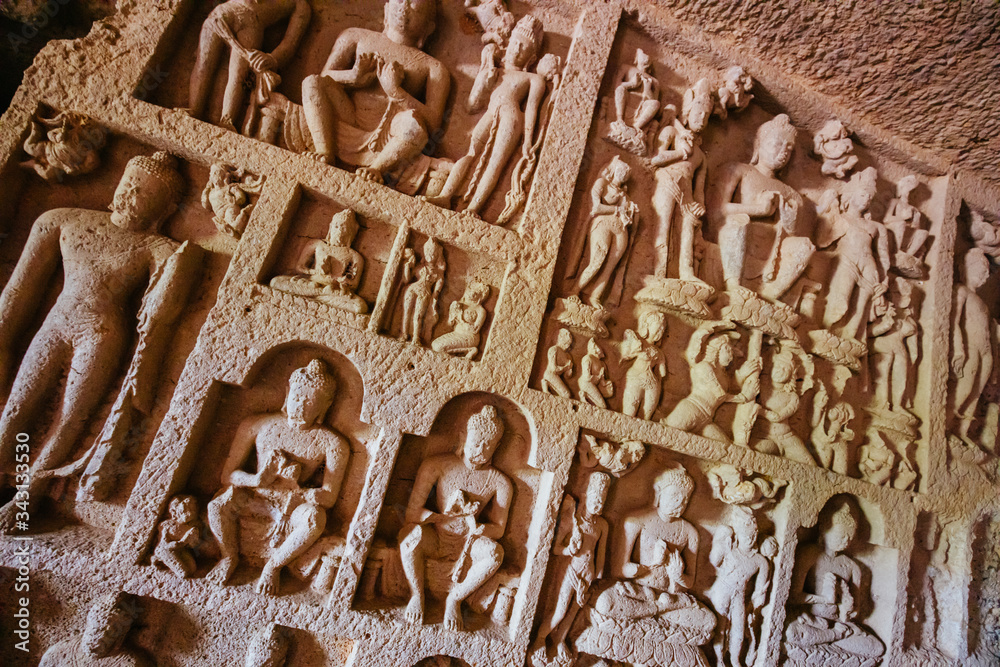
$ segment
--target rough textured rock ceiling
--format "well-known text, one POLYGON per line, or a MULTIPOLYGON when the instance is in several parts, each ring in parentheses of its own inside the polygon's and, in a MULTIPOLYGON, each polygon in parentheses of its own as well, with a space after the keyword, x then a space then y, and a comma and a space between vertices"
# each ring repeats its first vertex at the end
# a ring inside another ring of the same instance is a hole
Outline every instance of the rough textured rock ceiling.
POLYGON ((982 178, 1000 184, 1000 10, 996 0, 855 1, 779 0, 661 0, 658 4, 674 16, 802 78, 806 85, 837 99, 870 122, 922 148, 937 152, 958 168, 978 171, 982 178))

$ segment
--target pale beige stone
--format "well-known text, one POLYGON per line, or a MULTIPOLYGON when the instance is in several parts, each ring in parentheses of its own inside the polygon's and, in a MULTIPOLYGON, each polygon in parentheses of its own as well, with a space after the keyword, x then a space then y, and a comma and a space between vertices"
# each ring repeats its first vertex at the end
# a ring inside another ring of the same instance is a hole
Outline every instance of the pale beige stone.
MULTIPOLYGON (((0 648, 11 664, 633 666, 994 664, 1000 652, 1000 555, 997 551, 1000 312, 1000 193, 983 169, 992 112, 951 88, 928 107, 911 72, 872 81, 825 45, 859 34, 858 14, 885 16, 887 3, 783 8, 716 3, 432 1, 123 2, 84 39, 47 46, 1 122, 0 356, 4 362, 0 457, 8 535, 0 537, 0 584, 16 591, 22 567, 30 569, 31 638, 25 650, 0 648), (886 93, 906 87, 913 110, 886 93)), ((889 41, 896 28, 874 26, 855 44, 932 53, 930 25, 889 41)), ((964 54, 951 69, 960 83, 989 56, 964 54)), ((18 592, 0 598, 0 613, 13 620, 18 592)))

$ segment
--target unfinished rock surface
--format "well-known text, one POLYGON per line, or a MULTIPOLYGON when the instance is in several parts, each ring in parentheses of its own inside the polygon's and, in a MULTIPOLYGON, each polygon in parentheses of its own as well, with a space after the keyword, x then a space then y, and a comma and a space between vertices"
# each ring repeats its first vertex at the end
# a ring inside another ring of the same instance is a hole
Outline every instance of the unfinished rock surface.
MULTIPOLYGON (((0 392, 0 619, 2 665, 560 666, 995 665, 1000 658, 1000 440, 1000 190, 986 166, 997 115, 973 106, 968 92, 901 75, 916 100, 938 89, 943 104, 925 117, 898 114, 893 77, 876 73, 938 53, 944 24, 974 21, 953 3, 925 3, 934 31, 912 25, 914 12, 890 30, 868 27, 864 4, 820 3, 792 14, 772 4, 404 0, 328 3, 313 0, 124 2, 80 41, 52 43, 41 53, 0 124, 0 392), (817 53, 815 29, 843 38, 863 34, 871 71, 840 70, 836 53, 817 53)), ((997 64, 985 45, 957 66, 956 81, 997 64)), ((996 42, 987 15, 964 34, 974 47, 996 42)))

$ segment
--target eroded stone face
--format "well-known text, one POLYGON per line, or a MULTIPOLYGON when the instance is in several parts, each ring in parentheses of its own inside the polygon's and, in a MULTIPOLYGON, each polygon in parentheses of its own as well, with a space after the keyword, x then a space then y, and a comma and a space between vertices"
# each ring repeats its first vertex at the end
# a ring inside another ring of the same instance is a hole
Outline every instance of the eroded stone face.
POLYGON ((997 657, 997 506, 1000 196, 971 175, 949 170, 951 156, 914 153, 908 137, 857 124, 866 109, 847 93, 835 117, 822 90, 805 89, 778 57, 752 59, 706 30, 698 42, 666 39, 694 9, 629 13, 617 4, 390 1, 331 5, 303 0, 230 0, 215 6, 127 4, 83 40, 48 47, 0 125, 5 229, 0 316, 2 581, 16 593, 0 601, 15 626, 11 664, 346 665, 763 665, 992 664, 997 657))

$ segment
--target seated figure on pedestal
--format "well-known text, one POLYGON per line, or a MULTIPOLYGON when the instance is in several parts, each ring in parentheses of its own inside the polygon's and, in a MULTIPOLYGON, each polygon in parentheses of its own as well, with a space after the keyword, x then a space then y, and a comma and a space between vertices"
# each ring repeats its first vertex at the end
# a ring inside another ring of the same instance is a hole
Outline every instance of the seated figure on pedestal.
POLYGON ((406 620, 420 625, 424 618, 425 588, 447 588, 444 623, 447 630, 463 630, 461 604, 491 578, 502 565, 504 551, 499 541, 504 535, 513 498, 513 485, 507 476, 492 465, 492 457, 504 433, 503 423, 495 407, 487 406, 468 419, 466 439, 460 452, 431 457, 422 462, 418 470, 406 512, 404 526, 400 534, 400 556, 411 594, 405 613, 406 620), (428 561, 443 561, 453 563, 448 581, 427 581, 433 576, 428 561), (430 501, 436 509, 427 508, 430 501))
POLYGON ((381 33, 359 28, 349 28, 340 34, 321 73, 307 77, 303 82, 302 95, 305 119, 317 159, 332 165, 337 159, 357 168, 357 173, 366 179, 381 182, 386 172, 407 167, 421 152, 442 121, 450 86, 450 75, 441 63, 421 50, 425 41, 434 32, 438 0, 388 0, 384 12, 384 28, 381 33), (381 118, 373 131, 364 129, 351 90, 361 91, 374 85, 380 87, 387 103, 381 118))
POLYGON ((327 427, 324 422, 336 392, 335 381, 322 361, 317 359, 292 373, 283 413, 259 415, 246 419, 240 424, 222 474, 224 489, 208 506, 208 518, 211 531, 220 544, 222 558, 208 576, 219 584, 225 583, 235 570, 241 554, 249 550, 266 561, 256 587, 260 593, 276 594, 281 570, 307 552, 321 536, 326 525, 328 511, 338 498, 350 455, 350 448, 344 437, 327 427), (270 525, 267 536, 241 535, 241 518, 268 517, 270 525), (257 472, 252 473, 241 470, 253 449, 257 463, 257 472), (305 485, 322 466, 322 486, 314 488, 305 485))
POLYGON ((626 519, 624 540, 618 543, 613 554, 613 569, 619 580, 600 594, 591 613, 590 624, 575 642, 578 650, 608 659, 665 667, 672 665, 704 665, 704 658, 698 646, 710 641, 716 622, 713 612, 686 591, 694 582, 698 557, 699 537, 695 526, 682 518, 694 489, 694 482, 682 465, 677 465, 660 474, 654 482, 655 511, 626 519), (621 639, 606 642, 608 634, 621 639))
POLYGON ((886 648, 873 633, 855 620, 868 591, 864 590, 861 565, 845 552, 855 537, 858 525, 851 506, 845 502, 840 508, 821 517, 820 525, 821 545, 807 544, 798 555, 789 601, 790 609, 797 604, 800 612, 789 611, 790 622, 785 632, 785 649, 790 665, 841 665, 853 667, 870 667, 878 663, 886 648))
POLYGON ((815 250, 810 238, 811 224, 803 197, 795 190, 778 179, 776 174, 789 164, 797 134, 787 115, 781 114, 761 125, 756 134, 753 157, 750 164, 728 163, 712 178, 715 183, 707 208, 718 233, 727 290, 754 282, 760 277, 759 293, 766 298, 775 300, 781 297, 804 271, 815 250))
POLYGON ((358 232, 358 224, 354 212, 348 209, 340 212, 333 216, 326 239, 311 241, 303 250, 296 268, 298 275, 274 277, 271 281, 271 287, 280 291, 313 298, 332 307, 361 314, 368 312, 368 304, 355 293, 360 283, 365 264, 365 257, 351 247, 358 232))

